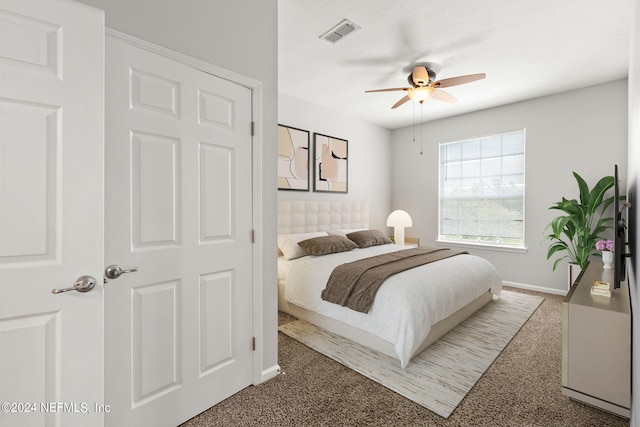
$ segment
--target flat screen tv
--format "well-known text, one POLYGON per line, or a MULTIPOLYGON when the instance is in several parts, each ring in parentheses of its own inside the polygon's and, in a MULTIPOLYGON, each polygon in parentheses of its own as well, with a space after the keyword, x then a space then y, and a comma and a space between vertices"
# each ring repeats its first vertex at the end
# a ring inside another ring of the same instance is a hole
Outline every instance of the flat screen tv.
POLYGON ((614 242, 615 246, 614 251, 614 288, 619 288, 622 282, 626 277, 627 240, 627 229, 625 211, 629 205, 625 203, 626 197, 621 198, 619 189, 618 166, 615 164, 614 177, 614 242))

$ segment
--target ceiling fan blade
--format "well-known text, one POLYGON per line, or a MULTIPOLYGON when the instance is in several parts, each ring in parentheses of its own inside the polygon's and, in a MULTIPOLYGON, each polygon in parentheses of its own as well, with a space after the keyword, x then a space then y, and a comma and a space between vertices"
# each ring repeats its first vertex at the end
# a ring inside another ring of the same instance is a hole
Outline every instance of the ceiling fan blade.
POLYGON ((434 99, 445 102, 452 103, 457 101, 456 97, 440 89, 436 89, 433 94, 432 97, 434 99))
POLYGON ((402 105, 411 99, 408 95, 407 95, 394 104, 391 108, 394 109, 402 105))
POLYGON ((415 86, 426 86, 430 81, 430 77, 427 70, 425 66, 419 65, 421 66, 415 66, 412 71, 411 78, 415 86))
POLYGON ((449 87, 463 84, 475 81, 486 78, 486 73, 479 73, 475 74, 461 76, 450 78, 445 79, 437 81, 432 84, 432 87, 439 88, 449 87))
POLYGON ((399 88, 390 88, 384 89, 370 90, 366 90, 365 93, 377 92, 381 92, 400 91, 400 90, 407 91, 411 89, 411 88, 406 87, 403 87, 399 88))

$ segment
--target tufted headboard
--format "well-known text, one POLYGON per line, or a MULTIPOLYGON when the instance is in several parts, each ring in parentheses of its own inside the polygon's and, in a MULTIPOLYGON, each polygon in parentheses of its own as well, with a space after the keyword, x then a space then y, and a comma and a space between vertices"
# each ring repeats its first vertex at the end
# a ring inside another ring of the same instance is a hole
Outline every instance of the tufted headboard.
POLYGON ((301 233, 339 229, 369 228, 369 203, 361 201, 289 201, 279 200, 278 205, 278 234, 284 234, 301 233))

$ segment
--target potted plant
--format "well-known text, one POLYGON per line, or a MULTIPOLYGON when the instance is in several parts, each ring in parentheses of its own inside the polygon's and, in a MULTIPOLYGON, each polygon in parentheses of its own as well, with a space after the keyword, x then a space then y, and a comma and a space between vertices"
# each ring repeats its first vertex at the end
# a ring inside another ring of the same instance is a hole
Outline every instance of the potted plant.
POLYGON ((559 210, 565 213, 555 218, 546 226, 545 231, 550 229, 551 233, 545 236, 545 240, 551 240, 547 255, 547 260, 557 254, 563 255, 554 261, 553 266, 554 271, 562 260, 568 258, 570 263, 577 264, 580 269, 584 269, 591 255, 596 254, 596 242, 601 238, 599 234, 614 227, 609 224, 613 219, 612 217, 604 217, 605 211, 614 201, 614 196, 604 198, 606 191, 614 186, 614 176, 606 176, 600 179, 594 187, 590 190, 585 180, 575 172, 572 173, 577 181, 580 195, 579 200, 562 198, 562 200, 552 205, 549 209, 559 210))
POLYGON ((612 240, 598 240, 596 243, 596 249, 602 252, 601 253, 603 264, 603 269, 612 269, 613 267, 614 257, 613 253, 615 249, 615 242, 612 240))

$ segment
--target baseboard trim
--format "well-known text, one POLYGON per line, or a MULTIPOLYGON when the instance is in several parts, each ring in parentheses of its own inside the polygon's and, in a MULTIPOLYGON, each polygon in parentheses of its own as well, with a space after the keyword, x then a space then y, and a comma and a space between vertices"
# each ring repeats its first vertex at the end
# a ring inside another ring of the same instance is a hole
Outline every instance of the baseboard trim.
POLYGON ((503 285, 507 286, 534 291, 551 294, 566 296, 568 291, 536 286, 514 282, 503 281, 503 285))

